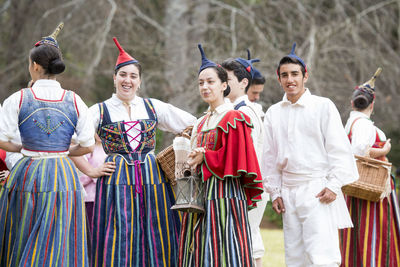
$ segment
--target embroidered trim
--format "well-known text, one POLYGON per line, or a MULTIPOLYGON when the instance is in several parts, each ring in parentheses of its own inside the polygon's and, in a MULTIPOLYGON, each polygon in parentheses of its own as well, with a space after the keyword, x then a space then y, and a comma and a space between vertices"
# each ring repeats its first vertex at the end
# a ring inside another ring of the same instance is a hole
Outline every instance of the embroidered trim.
POLYGON ((62 102, 64 101, 64 97, 66 94, 66 90, 63 89, 63 93, 61 99, 59 100, 49 100, 43 99, 36 97, 36 96, 32 88, 32 86, 30 89, 32 93, 35 100, 46 102, 62 102))
POLYGON ((43 110, 51 110, 56 111, 62 114, 73 127, 75 130, 75 126, 65 113, 57 109, 53 108, 45 107, 47 108, 39 108, 37 109, 23 120, 18 124, 18 126, 22 125, 22 124, 36 113, 43 110))

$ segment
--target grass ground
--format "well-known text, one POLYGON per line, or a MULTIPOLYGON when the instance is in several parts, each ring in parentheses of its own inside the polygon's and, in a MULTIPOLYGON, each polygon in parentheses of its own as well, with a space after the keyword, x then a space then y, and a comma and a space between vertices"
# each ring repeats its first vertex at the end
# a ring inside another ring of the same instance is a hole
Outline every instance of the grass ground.
POLYGON ((261 228, 261 231, 265 248, 266 253, 264 254, 263 261, 263 267, 285 267, 284 254, 284 247, 283 230, 279 229, 261 228))

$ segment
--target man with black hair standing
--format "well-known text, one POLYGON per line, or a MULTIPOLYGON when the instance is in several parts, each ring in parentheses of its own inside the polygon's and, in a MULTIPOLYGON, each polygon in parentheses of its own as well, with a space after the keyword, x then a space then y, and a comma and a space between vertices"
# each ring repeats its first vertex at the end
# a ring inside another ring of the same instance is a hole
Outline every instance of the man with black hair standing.
POLYGON ((311 266, 328 267, 339 266, 341 262, 341 257, 339 248, 338 229, 352 227, 352 223, 341 191, 341 187, 357 180, 358 174, 354 158, 351 151, 351 147, 343 127, 339 113, 332 101, 326 98, 312 95, 305 85, 309 76, 304 61, 294 53, 295 45, 294 43, 291 53, 281 59, 277 70, 278 80, 285 93, 282 101, 271 106, 266 113, 264 119, 264 147, 261 165, 263 177, 266 181, 266 189, 270 193, 273 208, 278 214, 282 212, 284 233, 286 265, 290 267, 311 266))
MULTIPOLYGON (((263 143, 263 130, 261 116, 254 103, 251 102, 246 94, 251 85, 256 70, 251 64, 260 60, 256 59, 249 59, 237 58, 235 59, 227 59, 220 65, 227 71, 228 77, 228 83, 231 89, 231 91, 228 97, 233 104, 235 110, 241 111, 250 117, 253 127, 251 134, 256 152, 258 161, 260 162, 262 153, 263 143)), ((257 203, 257 208, 249 211, 249 221, 252 239, 253 257, 256 267, 262 267, 262 258, 265 251, 259 226, 261 222, 268 199, 266 192, 263 192, 261 196, 263 200, 257 203)))

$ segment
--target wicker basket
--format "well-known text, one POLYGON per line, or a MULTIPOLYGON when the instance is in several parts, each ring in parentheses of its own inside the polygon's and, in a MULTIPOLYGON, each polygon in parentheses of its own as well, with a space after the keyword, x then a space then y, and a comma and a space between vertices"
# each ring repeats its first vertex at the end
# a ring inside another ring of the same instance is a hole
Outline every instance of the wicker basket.
POLYGON ((158 162, 162 170, 164 171, 165 177, 170 183, 172 185, 176 185, 175 170, 175 155, 172 144, 157 154, 156 159, 158 162))
POLYGON ((387 182, 388 176, 388 168, 390 169, 392 164, 388 162, 378 160, 366 157, 359 156, 355 155, 359 175, 359 179, 355 182, 351 184, 347 185, 342 188, 343 193, 350 196, 362 199, 376 202, 380 200, 382 194, 386 189, 387 182))
MULTIPOLYGON (((165 174, 165 178, 169 181, 171 185, 176 185, 175 168, 175 153, 172 145, 171 145, 166 148, 157 154, 156 159, 158 162, 161 168, 164 172, 165 174)), ((183 136, 189 139, 190 139, 191 132, 193 127, 189 125, 189 127, 185 129, 182 133, 178 134, 178 136, 183 136)))

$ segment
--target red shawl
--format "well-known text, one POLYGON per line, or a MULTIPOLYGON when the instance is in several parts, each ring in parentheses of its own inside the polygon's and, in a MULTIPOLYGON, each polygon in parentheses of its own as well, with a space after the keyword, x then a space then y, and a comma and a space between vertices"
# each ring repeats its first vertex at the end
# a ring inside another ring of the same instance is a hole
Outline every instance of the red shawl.
POLYGON ((213 175, 220 179, 224 179, 228 177, 240 177, 247 199, 248 208, 256 208, 256 202, 261 201, 261 195, 263 191, 262 178, 251 135, 251 129, 252 125, 249 117, 240 111, 232 110, 227 112, 223 119, 219 123, 217 127, 218 133, 218 145, 216 150, 206 150, 204 161, 201 168, 204 182, 213 175))

